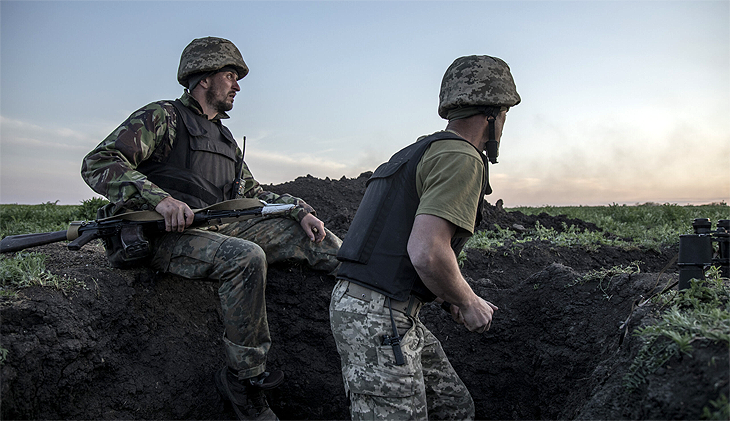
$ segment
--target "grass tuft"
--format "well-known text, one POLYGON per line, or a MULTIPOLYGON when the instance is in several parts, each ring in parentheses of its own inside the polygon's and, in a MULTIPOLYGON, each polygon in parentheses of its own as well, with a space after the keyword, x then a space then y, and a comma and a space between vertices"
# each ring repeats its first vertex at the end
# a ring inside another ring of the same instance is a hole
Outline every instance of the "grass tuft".
POLYGON ((703 413, 701 419, 706 420, 730 420, 730 403, 727 396, 725 394, 721 394, 716 400, 712 400, 708 403, 711 404, 703 408, 703 413), (710 409, 710 405, 713 409, 710 409))
POLYGON ((565 285, 566 288, 584 284, 587 282, 596 281, 598 282, 598 287, 601 291, 605 299, 610 300, 612 296, 607 293, 615 276, 622 275, 628 275, 640 273, 640 266, 641 262, 635 261, 626 266, 622 265, 607 268, 603 268, 596 270, 592 270, 580 277, 565 285))
POLYGON ((690 288, 683 290, 670 290, 652 299, 659 308, 656 323, 638 329, 633 333, 640 339, 642 346, 624 378, 624 385, 629 392, 635 390, 646 381, 646 376, 653 373, 673 357, 683 354, 691 356, 694 344, 704 342, 720 342, 730 347, 730 279, 719 277, 719 271, 708 271, 706 281, 692 280, 690 288))
POLYGON ((48 287, 53 287, 63 290, 70 288, 79 284, 76 280, 58 276, 46 271, 45 266, 46 255, 38 252, 20 252, 11 257, 0 255, 0 287, 5 295, 12 295, 15 290, 36 285, 48 287))

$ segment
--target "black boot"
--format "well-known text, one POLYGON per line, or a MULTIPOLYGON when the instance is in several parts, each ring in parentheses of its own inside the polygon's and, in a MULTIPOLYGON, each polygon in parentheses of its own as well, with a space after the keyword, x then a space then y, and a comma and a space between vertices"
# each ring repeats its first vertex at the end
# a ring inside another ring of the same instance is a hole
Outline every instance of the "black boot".
POLYGON ((275 370, 271 372, 266 372, 262 373, 258 376, 249 378, 244 381, 247 385, 256 388, 266 390, 272 389, 277 387, 283 382, 284 378, 284 373, 280 370, 275 370))
POLYGON ((263 390, 275 388, 283 382, 284 377, 283 372, 278 370, 271 372, 265 372, 258 376, 248 379, 240 380, 225 366, 215 374, 215 382, 219 391, 224 398, 230 401, 239 420, 262 420, 273 421, 279 419, 270 408, 266 400, 263 390))

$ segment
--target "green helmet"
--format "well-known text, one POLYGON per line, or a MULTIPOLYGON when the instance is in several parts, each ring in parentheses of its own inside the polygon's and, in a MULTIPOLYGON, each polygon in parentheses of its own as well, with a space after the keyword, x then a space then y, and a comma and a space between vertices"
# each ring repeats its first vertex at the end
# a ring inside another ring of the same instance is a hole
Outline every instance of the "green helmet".
POLYGON ((235 69, 239 80, 248 74, 249 70, 240 52, 234 44, 230 41, 222 38, 212 37, 194 39, 183 51, 180 60, 177 76, 179 83, 187 88, 188 86, 188 79, 191 75, 208 72, 213 72, 229 66, 235 69))
POLYGON ((508 65, 501 59, 484 55, 474 55, 457 58, 445 72, 440 89, 438 113, 441 117, 446 119, 449 110, 465 107, 500 107, 504 106, 511 107, 520 103, 521 99, 518 93, 508 65))

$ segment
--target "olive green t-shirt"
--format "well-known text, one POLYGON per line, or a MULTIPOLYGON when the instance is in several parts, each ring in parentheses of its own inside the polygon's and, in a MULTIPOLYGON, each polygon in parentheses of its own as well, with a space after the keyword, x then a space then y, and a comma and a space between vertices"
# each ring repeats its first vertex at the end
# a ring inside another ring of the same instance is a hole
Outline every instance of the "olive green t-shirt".
POLYGON ((416 187, 420 202, 415 215, 426 214, 441 217, 457 226, 457 236, 469 236, 473 234, 477 210, 485 175, 483 160, 475 147, 465 141, 454 139, 445 139, 431 144, 424 154, 416 169, 416 187))

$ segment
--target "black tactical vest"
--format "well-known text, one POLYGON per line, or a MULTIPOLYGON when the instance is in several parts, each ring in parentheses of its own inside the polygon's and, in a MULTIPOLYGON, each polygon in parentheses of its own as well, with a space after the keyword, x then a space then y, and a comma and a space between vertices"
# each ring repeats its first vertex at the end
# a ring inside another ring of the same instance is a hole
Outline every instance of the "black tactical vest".
POLYGON ((171 152, 163 162, 157 162, 149 160, 142 163, 137 170, 146 175, 149 181, 166 191, 173 197, 188 204, 192 209, 203 208, 222 201, 235 198, 237 188, 236 183, 241 173, 243 161, 236 158, 237 145, 231 133, 224 125, 214 123, 190 110, 179 99, 172 102, 178 114, 178 124, 176 138, 171 152))
MULTIPOLYGON (((426 150, 433 142, 446 139, 466 140, 448 132, 439 132, 422 139, 396 153, 389 161, 378 167, 367 182, 364 196, 337 256, 342 263, 338 271, 338 276, 381 293, 398 301, 405 301, 411 293, 426 301, 431 301, 436 297, 423 283, 413 266, 407 253, 407 245, 420 201, 416 189, 416 168, 426 150)), ((481 153, 484 163, 485 175, 478 207, 475 227, 480 223, 484 194, 492 193, 488 182, 487 163, 481 153)), ((453 238, 451 244, 457 256, 466 241, 466 238, 453 238)))

